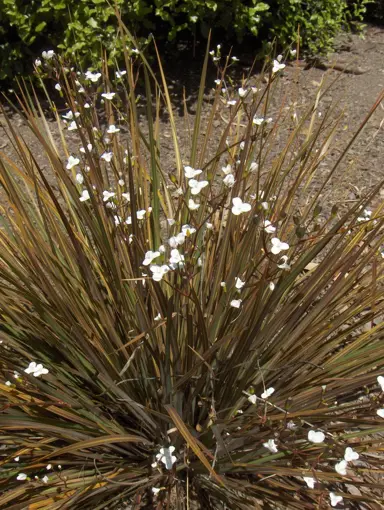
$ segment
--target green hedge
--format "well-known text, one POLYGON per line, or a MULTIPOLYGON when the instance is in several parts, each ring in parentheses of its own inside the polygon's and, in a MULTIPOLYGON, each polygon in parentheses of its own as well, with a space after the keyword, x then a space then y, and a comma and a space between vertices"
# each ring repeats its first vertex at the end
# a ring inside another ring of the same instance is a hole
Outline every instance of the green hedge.
POLYGON ((105 0, 0 0, 0 79, 10 78, 16 74, 26 72, 34 57, 47 48, 56 48, 67 54, 74 52, 81 63, 87 65, 99 59, 101 43, 114 58, 121 55, 123 41, 116 39, 116 19, 113 6, 115 1, 121 11, 124 22, 137 36, 146 39, 149 33, 153 33, 157 40, 175 40, 181 37, 206 37, 210 28, 221 37, 234 41, 248 36, 259 37, 261 33, 264 41, 275 37, 283 45, 291 43, 296 37, 297 27, 299 23, 303 46, 313 53, 326 50, 340 27, 362 19, 368 0, 225 0, 117 0, 109 2, 105 0))

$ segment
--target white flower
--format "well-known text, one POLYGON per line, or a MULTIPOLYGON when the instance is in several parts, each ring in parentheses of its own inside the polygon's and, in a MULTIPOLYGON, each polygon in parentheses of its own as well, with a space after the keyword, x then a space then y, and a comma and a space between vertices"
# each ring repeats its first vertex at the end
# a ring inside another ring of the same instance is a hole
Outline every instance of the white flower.
POLYGON ((378 376, 377 379, 377 381, 381 388, 381 392, 382 390, 384 393, 384 377, 382 376, 378 376))
POLYGON ((248 212, 252 209, 251 205, 247 203, 243 203, 242 199, 238 197, 236 197, 232 199, 233 206, 232 209, 232 213, 236 215, 239 215, 243 213, 248 212))
POLYGON ((343 501, 343 497, 341 496, 336 495, 334 492, 330 492, 330 496, 331 506, 333 507, 337 506, 337 504, 343 501))
MULTIPOLYGON (((243 141, 242 141, 239 146, 240 148, 240 150, 244 150, 245 146, 245 142, 243 141)), ((238 160, 237 163, 240 163, 240 160, 238 160)))
POLYGON ((125 221, 126 224, 131 225, 132 223, 132 217, 130 216, 129 215, 125 221))
POLYGON ((77 158, 72 156, 69 156, 66 167, 66 169, 70 170, 71 169, 75 166, 79 164, 80 163, 80 159, 77 158))
POLYGON ((136 212, 136 215, 137 219, 141 220, 144 219, 146 212, 146 210, 140 210, 136 212))
POLYGON ((49 479, 47 475, 45 475, 42 479, 43 483, 48 483, 49 479))
POLYGON ((196 170, 189 166, 185 166, 184 169, 185 177, 188 179, 192 179, 203 172, 201 171, 203 170, 197 169, 196 170))
POLYGON ((208 186, 208 181, 198 181, 194 179, 190 179, 188 183, 188 184, 191 189, 191 191, 192 195, 196 195, 199 194, 204 187, 208 186))
POLYGON ((335 467, 335 471, 341 475, 345 476, 347 473, 346 469, 347 467, 347 462, 346 460, 342 460, 336 464, 335 467))
POLYGON ((258 126, 262 125, 262 123, 263 123, 265 119, 263 117, 259 117, 255 116, 253 118, 253 124, 257 125, 258 126))
POLYGON ((105 92, 107 93, 102 93, 101 96, 106 99, 108 100, 112 100, 115 95, 115 93, 113 92, 105 92))
POLYGON ((115 128, 117 127, 113 124, 110 124, 108 128, 107 133, 112 134, 119 132, 120 130, 119 128, 115 128))
POLYGON ((167 218, 167 222, 169 226, 173 226, 176 222, 173 218, 167 218))
POLYGON ((159 488, 154 487, 151 489, 154 494, 156 495, 162 490, 159 488))
POLYGON ((276 446, 275 441, 274 439, 270 439, 262 445, 273 453, 277 453, 278 451, 277 444, 276 446))
POLYGON ((47 51, 43 51, 42 53, 42 57, 46 60, 50 60, 55 56, 55 52, 53 50, 49 50, 47 51))
POLYGON ((90 104, 86 102, 85 104, 84 102, 84 108, 88 109, 92 106, 90 104))
POLYGON ((42 63, 40 59, 38 57, 35 61, 35 66, 37 67, 41 66, 42 63))
POLYGON ((49 373, 48 369, 44 368, 42 364, 36 364, 36 362, 31 362, 28 367, 23 371, 28 374, 32 374, 35 377, 39 377, 40 375, 44 375, 49 373))
POLYGON ((122 220, 121 216, 115 215, 114 214, 114 218, 115 226, 117 226, 121 224, 123 220, 122 220))
POLYGON ((104 190, 103 193, 103 201, 105 202, 107 201, 114 196, 115 196, 116 193, 114 192, 110 192, 106 190, 104 190))
POLYGON ((379 409, 377 411, 377 415, 382 418, 384 418, 384 408, 379 409))
POLYGON ((76 118, 80 116, 80 112, 76 112, 74 113, 70 110, 64 115, 62 115, 63 118, 67 120, 73 120, 74 116, 76 117, 76 118))
POLYGON ((15 462, 19 462, 20 458, 19 456, 15 457, 14 460, 15 462))
POLYGON ((154 251, 147 251, 145 254, 145 258, 143 262, 143 265, 150 265, 154 259, 160 256, 160 252, 158 251, 152 252, 154 251))
POLYGON ((221 84, 221 80, 219 79, 215 79, 214 82, 217 86, 221 84))
POLYGON ((325 442, 324 441, 325 437, 324 433, 320 431, 310 430, 308 433, 308 440, 314 443, 318 443, 317 444, 325 442))
POLYGON ((17 477, 17 480, 22 481, 26 480, 27 478, 27 474, 23 473, 19 473, 17 477))
POLYGON ((156 457, 157 461, 161 461, 165 466, 168 469, 172 469, 173 464, 177 461, 177 460, 176 456, 172 455, 175 450, 175 446, 168 446, 170 447, 166 447, 160 448, 160 453, 156 455, 156 457))
POLYGON ((194 201, 193 199, 189 199, 188 205, 189 209, 193 211, 198 209, 200 206, 200 204, 195 202, 194 201))
POLYGON ((297 52, 297 50, 295 49, 294 49, 290 50, 290 52, 291 56, 295 56, 297 52))
POLYGON ((168 242, 172 249, 173 248, 177 248, 178 245, 182 245, 185 241, 185 236, 183 233, 179 233, 177 236, 173 236, 169 238, 168 242))
POLYGON ((206 228, 209 230, 213 230, 213 224, 209 222, 206 222, 206 228))
POLYGON ((68 129, 69 131, 76 130, 77 130, 77 126, 75 121, 73 121, 69 124, 68 129))
POLYGON ((266 233, 271 234, 275 232, 276 230, 276 229, 269 220, 265 220, 264 223, 264 229, 266 233))
POLYGON ((109 163, 110 162, 111 162, 113 155, 113 153, 111 152, 105 152, 101 155, 101 159, 102 159, 109 163))
POLYGON ((280 63, 278 60, 274 60, 273 64, 272 73, 276 73, 281 70, 285 68, 285 64, 280 63))
POLYGON ((237 62, 240 60, 235 56, 232 56, 231 59, 232 61, 237 62))
POLYGON ((123 179, 119 179, 118 182, 119 186, 123 187, 125 184, 124 180, 123 179))
POLYGON ((56 84, 55 87, 55 88, 57 91, 61 91, 61 89, 62 89, 60 84, 56 84))
POLYGON ((233 174, 229 174, 223 179, 223 183, 228 187, 233 187, 234 183, 235 183, 235 179, 233 174))
POLYGON ((363 213, 363 215, 357 218, 357 221, 361 222, 368 221, 370 218, 372 214, 372 211, 365 209, 364 208, 362 215, 363 213))
POLYGON ((253 404, 256 404, 257 398, 255 394, 250 395, 248 397, 248 401, 253 404))
POLYGON ((241 87, 238 90, 239 96, 241 97, 245 97, 248 91, 248 90, 241 87))
POLYGON ((269 288, 272 292, 275 288, 275 284, 272 282, 270 282, 269 284, 269 288))
POLYGON ((284 250, 284 251, 289 249, 289 247, 288 243, 282 242, 277 238, 275 237, 271 239, 272 246, 271 251, 274 254, 278 254, 282 251, 284 250))
POLYGON ((52 465, 50 464, 49 463, 46 467, 47 470, 51 470, 52 469, 52 465))
POLYGON ((229 106, 233 106, 236 105, 237 101, 235 100, 229 100, 225 103, 229 106))
POLYGON ((278 264, 277 265, 278 268, 288 270, 290 269, 290 265, 287 263, 288 259, 288 256, 284 255, 283 255, 280 260, 281 262, 278 264))
POLYGON ((83 190, 81 195, 79 199, 82 203, 83 202, 90 199, 90 196, 88 190, 83 190))
POLYGON ((264 391, 261 395, 262 400, 263 399, 268 399, 275 391, 276 390, 272 387, 269 388, 264 391))
POLYGON ((250 166, 249 171, 252 172, 252 173, 257 171, 258 169, 258 165, 259 167, 258 163, 254 162, 252 162, 250 166))
POLYGON ((354 451, 351 447, 347 447, 345 450, 344 456, 344 460, 348 462, 351 462, 359 459, 359 455, 358 452, 354 451))
POLYGON ((236 308, 240 308, 242 301, 241 299, 235 299, 230 302, 230 306, 236 308))
POLYGON ((262 202, 261 205, 264 210, 268 210, 269 206, 268 202, 262 202))
POLYGON ((150 269, 153 274, 152 275, 153 280, 158 282, 162 280, 163 276, 169 271, 169 266, 165 265, 160 266, 156 265, 152 265, 151 267, 150 265, 150 269))
MULTIPOLYGON (((88 143, 90 144, 87 144, 87 147, 88 151, 91 151, 93 147, 92 144, 88 143)), ((79 152, 86 153, 86 151, 84 147, 82 147, 79 150, 81 151, 79 152)))
POLYGON ((130 202, 130 193, 128 192, 124 193, 121 194, 124 199, 128 202, 130 202))
POLYGON ((85 74, 86 79, 90 80, 91 82, 95 83, 100 79, 101 75, 101 73, 92 73, 91 71, 87 71, 85 74))
POLYGON ((160 321, 162 317, 161 316, 160 312, 154 317, 154 321, 160 321))
POLYGON ((178 264, 183 262, 184 258, 179 252, 177 249, 172 249, 171 252, 171 256, 169 260, 170 264, 178 264))
POLYGON ((303 477, 304 482, 306 483, 309 488, 313 489, 315 484, 315 479, 311 477, 303 477))
POLYGON ((75 178, 78 183, 81 184, 84 182, 84 178, 82 174, 81 173, 77 173, 75 178))
POLYGON ((190 226, 191 225, 185 224, 187 225, 183 225, 181 229, 181 234, 186 237, 191 235, 194 233, 196 233, 196 229, 195 228, 190 226))
POLYGON ((165 253, 166 249, 164 245, 160 245, 158 249, 159 252, 161 253, 165 253))
POLYGON ((240 290, 241 289, 242 289, 245 284, 245 281, 243 281, 239 278, 237 277, 235 280, 235 285, 236 289, 240 290))
POLYGON ((125 70, 121 70, 123 71, 116 71, 116 78, 119 79, 127 73, 127 71, 125 70))
POLYGON ((232 168, 230 164, 228 164, 224 167, 222 167, 222 170, 226 176, 232 172, 232 168))
POLYGON ((9 381, 6 381, 5 384, 5 385, 9 387, 13 384, 9 381))
POLYGON ((226 282, 222 281, 220 284, 221 287, 224 288, 226 287, 226 282))

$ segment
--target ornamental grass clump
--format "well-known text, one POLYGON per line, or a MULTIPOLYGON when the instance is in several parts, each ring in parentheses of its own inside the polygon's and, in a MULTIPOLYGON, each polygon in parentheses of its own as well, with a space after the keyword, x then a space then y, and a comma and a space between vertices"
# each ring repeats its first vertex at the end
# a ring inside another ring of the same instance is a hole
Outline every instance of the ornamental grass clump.
POLYGON ((186 115, 185 131, 189 143, 179 144, 181 126, 176 122, 161 63, 155 76, 142 54, 125 55, 125 67, 78 73, 53 56, 43 65, 60 86, 47 98, 51 113, 46 113, 34 92, 23 85, 17 95, 18 105, 37 141, 32 148, 25 143, 9 117, 6 128, 15 152, 14 160, 0 154, 0 181, 2 189, 0 244, 0 362, 1 508, 101 509, 128 502, 131 508, 270 508, 307 509, 378 504, 382 493, 382 460, 378 453, 384 427, 384 369, 383 204, 377 198, 383 182, 355 202, 336 205, 321 201, 334 173, 343 170, 343 157, 383 98, 381 94, 337 162, 328 158, 339 120, 327 109, 318 117, 323 91, 321 87, 314 102, 296 114, 293 106, 270 107, 284 66, 281 57, 270 63, 256 85, 244 80, 235 87, 227 87, 225 69, 234 59, 222 60, 207 116, 203 116, 204 89, 210 56, 207 50, 194 120, 186 115), (167 112, 171 134, 173 162, 164 163, 160 117, 167 112), (328 171, 317 176, 322 161, 332 161, 328 171), (45 115, 55 115, 59 137, 45 115), (67 102, 64 111, 55 106, 55 98, 67 102), (45 168, 37 161, 36 152, 45 156, 45 168))

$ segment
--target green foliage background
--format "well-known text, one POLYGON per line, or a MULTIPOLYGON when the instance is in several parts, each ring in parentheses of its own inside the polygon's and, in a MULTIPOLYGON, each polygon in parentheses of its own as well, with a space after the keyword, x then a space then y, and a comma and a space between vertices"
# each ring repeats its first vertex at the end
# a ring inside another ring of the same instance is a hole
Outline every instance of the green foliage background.
POLYGON ((81 64, 88 65, 99 60, 101 44, 112 57, 120 57, 122 50, 122 39, 116 37, 115 5, 120 9, 124 23, 140 38, 146 39, 151 32, 159 40, 175 40, 183 35, 192 40, 192 36, 205 37, 210 29, 214 29, 214 35, 231 40, 241 41, 248 36, 257 38, 260 44, 275 37, 283 46, 296 40, 298 24, 304 47, 312 53, 328 50, 333 37, 342 26, 348 26, 363 19, 368 0, 244 0, 116 0, 109 2, 105 0, 0 0, 0 79, 12 78, 15 74, 27 72, 34 57, 44 49, 57 48, 68 55, 74 51, 81 64))

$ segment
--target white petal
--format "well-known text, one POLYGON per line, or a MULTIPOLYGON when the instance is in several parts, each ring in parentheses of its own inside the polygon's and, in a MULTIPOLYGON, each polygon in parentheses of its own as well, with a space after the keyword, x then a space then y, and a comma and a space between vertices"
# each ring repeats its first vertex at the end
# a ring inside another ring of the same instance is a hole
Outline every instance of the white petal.
POLYGON ((262 393, 261 398, 266 399, 270 396, 275 392, 275 389, 272 387, 271 387, 266 390, 266 391, 262 393))
POLYGON ((345 476, 347 473, 346 469, 347 467, 347 462, 346 460, 342 460, 336 464, 335 467, 335 471, 341 475, 345 476))
POLYGON ((236 308, 240 308, 242 302, 243 301, 239 299, 237 300, 235 299, 230 302, 230 306, 236 308))
POLYGON ((342 496, 339 496, 332 492, 330 492, 330 496, 331 506, 334 507, 343 500, 342 496))
POLYGON ((313 489, 315 484, 315 479, 311 477, 303 477, 304 482, 306 483, 309 488, 313 489))
POLYGON ((351 462, 359 459, 359 455, 358 452, 354 451, 353 448, 349 447, 348 446, 345 450, 344 456, 344 460, 348 462, 351 462))
POLYGON ((324 433, 320 431, 310 430, 308 433, 308 440, 314 443, 323 443, 325 438, 325 434, 324 433))

